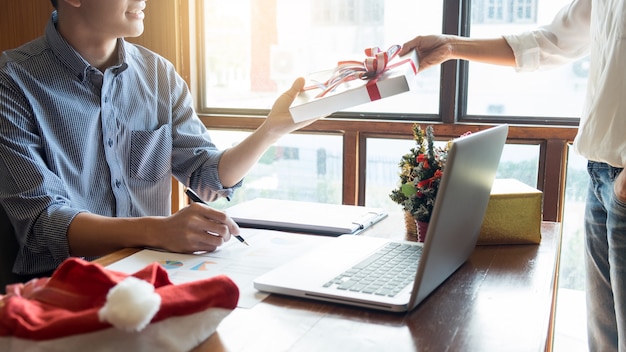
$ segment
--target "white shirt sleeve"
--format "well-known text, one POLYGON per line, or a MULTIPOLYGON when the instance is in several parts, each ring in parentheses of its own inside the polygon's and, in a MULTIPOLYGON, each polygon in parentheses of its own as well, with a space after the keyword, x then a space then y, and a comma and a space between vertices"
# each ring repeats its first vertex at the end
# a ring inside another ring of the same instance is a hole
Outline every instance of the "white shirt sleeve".
POLYGON ((503 36, 513 50, 516 60, 516 71, 533 71, 542 68, 548 68, 563 64, 586 55, 589 51, 590 35, 591 0, 574 0, 559 11, 551 24, 523 33, 503 36))

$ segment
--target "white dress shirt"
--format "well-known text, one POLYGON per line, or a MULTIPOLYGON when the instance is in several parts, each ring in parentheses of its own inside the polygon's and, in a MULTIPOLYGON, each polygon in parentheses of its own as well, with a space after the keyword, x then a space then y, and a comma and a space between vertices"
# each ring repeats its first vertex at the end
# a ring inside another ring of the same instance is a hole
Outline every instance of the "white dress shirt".
POLYGON ((558 13, 551 24, 520 34, 503 36, 515 53, 517 71, 530 71, 561 64, 590 54, 590 66, 586 98, 578 132, 574 142, 574 149, 588 160, 604 162, 616 167, 626 167, 626 2, 622 0, 575 0, 558 13))

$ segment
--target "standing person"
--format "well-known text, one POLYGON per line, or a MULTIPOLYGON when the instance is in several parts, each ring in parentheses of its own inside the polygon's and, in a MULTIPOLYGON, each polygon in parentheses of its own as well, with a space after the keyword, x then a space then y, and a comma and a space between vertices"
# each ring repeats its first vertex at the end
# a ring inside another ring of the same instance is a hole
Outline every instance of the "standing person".
POLYGON ((97 257, 125 247, 154 247, 176 252, 212 251, 239 232, 237 224, 222 212, 196 202, 171 215, 171 176, 194 189, 206 200, 230 196, 265 150, 282 136, 313 122, 294 124, 288 108, 305 83, 302 78, 297 79, 291 88, 276 100, 271 111, 260 127, 238 145, 223 151, 216 149, 206 129, 194 111, 192 99, 185 83, 168 61, 147 49, 127 42, 122 38, 139 36, 143 31, 145 0, 51 0, 55 9, 42 37, 19 48, 4 52, 0 59, 0 177, 0 204, 11 221, 19 247, 13 270, 16 274, 42 276, 50 273, 69 256, 97 257))
POLYGON ((590 64, 586 102, 573 148, 588 160, 588 170, 591 177, 585 213, 585 248, 588 336, 590 351, 626 351, 626 175, 622 171, 626 163, 626 67, 624 63, 626 56, 626 2, 617 0, 574 0, 557 14, 552 23, 529 32, 490 39, 475 39, 443 35, 416 37, 405 44, 400 55, 416 48, 420 60, 420 70, 454 58, 515 67, 519 71, 529 71, 564 63, 589 54, 590 64))

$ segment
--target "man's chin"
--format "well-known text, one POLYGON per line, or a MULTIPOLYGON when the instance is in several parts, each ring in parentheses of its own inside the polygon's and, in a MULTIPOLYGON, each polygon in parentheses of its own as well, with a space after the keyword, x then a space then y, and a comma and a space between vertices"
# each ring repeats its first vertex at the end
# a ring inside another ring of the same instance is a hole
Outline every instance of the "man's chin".
POLYGON ((130 33, 124 37, 130 38, 134 38, 138 37, 142 35, 144 31, 144 28, 142 24, 141 28, 136 28, 136 29, 132 31, 129 31, 130 33))

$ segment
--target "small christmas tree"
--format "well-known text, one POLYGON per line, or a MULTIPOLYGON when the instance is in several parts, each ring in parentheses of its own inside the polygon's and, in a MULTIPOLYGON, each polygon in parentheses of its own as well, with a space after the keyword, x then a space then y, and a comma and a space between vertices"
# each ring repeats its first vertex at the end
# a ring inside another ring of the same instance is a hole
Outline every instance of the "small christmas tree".
POLYGON ((443 173, 448 151, 449 143, 444 147, 438 148, 434 146, 434 134, 432 126, 427 126, 425 132, 419 124, 413 124, 413 132, 416 146, 410 149, 410 152, 402 156, 400 163, 400 180, 398 188, 392 190, 390 197, 393 201, 401 205, 405 211, 409 212, 416 221, 429 222, 443 173))

